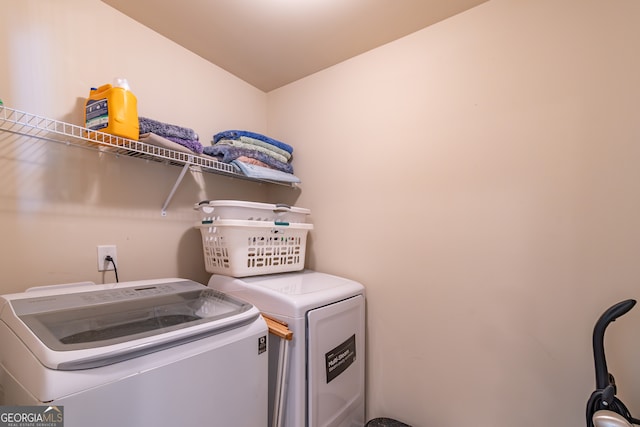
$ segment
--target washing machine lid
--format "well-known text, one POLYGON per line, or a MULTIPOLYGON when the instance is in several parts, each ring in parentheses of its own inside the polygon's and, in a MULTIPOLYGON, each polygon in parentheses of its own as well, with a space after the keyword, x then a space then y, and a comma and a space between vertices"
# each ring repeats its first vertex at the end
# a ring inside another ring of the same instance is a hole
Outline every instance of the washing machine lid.
POLYGON ((209 282, 209 286, 227 293, 233 294, 255 305, 263 312, 291 317, 304 317, 309 310, 357 295, 364 294, 364 287, 360 283, 346 278, 310 270, 240 278, 218 275, 213 275, 209 282))
POLYGON ((39 288, 35 291, 1 296, 0 321, 4 322, 45 366, 55 369, 70 370, 93 368, 143 355, 185 342, 199 339, 229 330, 251 322, 260 314, 251 304, 192 281, 180 279, 161 279, 156 281, 141 281, 107 285, 96 285, 84 287, 71 287, 59 286, 39 288))

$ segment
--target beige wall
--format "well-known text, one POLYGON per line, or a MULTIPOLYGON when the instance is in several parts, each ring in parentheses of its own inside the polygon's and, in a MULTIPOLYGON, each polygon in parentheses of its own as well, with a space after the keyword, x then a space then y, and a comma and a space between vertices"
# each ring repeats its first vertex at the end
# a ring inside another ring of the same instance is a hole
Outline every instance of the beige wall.
MULTIPOLYGON (((393 416, 416 426, 582 426, 585 401, 594 387, 590 340, 593 323, 604 308, 615 301, 637 295, 640 191, 639 147, 640 3, 635 0, 597 1, 569 0, 492 0, 470 11, 266 95, 95 0, 0 0, 0 96, 7 106, 78 123, 88 88, 124 75, 138 97, 141 115, 193 127, 207 141, 216 130, 235 127, 265 131, 296 146, 295 171, 303 180, 303 193, 208 175, 203 184, 188 175, 163 218, 159 210, 180 169, 133 159, 102 157, 92 152, 0 134, 0 292, 20 291, 28 286, 84 280, 114 280, 95 271, 95 245, 117 244, 121 280, 179 275, 206 281, 198 235, 192 227, 191 204, 205 197, 289 202, 311 209, 315 228, 309 239, 310 267, 359 280, 368 288, 368 416, 393 416)), ((633 311, 610 330, 607 343, 612 371, 617 374, 620 395, 636 414, 640 413, 639 352, 634 325, 640 316, 633 311)))
MULTIPOLYGON (((199 232, 192 227, 196 219, 193 204, 204 199, 240 199, 268 201, 268 186, 212 175, 187 174, 169 206, 167 217, 160 216, 161 208, 180 172, 180 168, 122 157, 102 156, 95 152, 70 148, 62 145, 0 133, 0 270, 0 293, 24 290, 29 286, 80 281, 111 282, 115 280, 113 273, 97 273, 96 245, 117 244, 119 280, 182 276, 206 282, 199 232)), ((8 107, 77 124, 82 124, 82 107, 90 87, 112 82, 115 77, 127 78, 137 98, 140 115, 196 129, 205 145, 214 133, 223 129, 243 128, 266 132, 266 94, 169 41, 97 0, 65 0, 47 1, 0 0, 0 97, 8 107)), ((298 193, 286 191, 290 197, 298 193)))
MULTIPOLYGON (((469 11, 268 94, 269 131, 300 146, 294 163, 305 186, 298 205, 311 208, 315 227, 311 237, 310 267, 362 281, 368 292, 368 416, 394 416, 416 426, 583 426, 586 401, 594 386, 590 339, 593 325, 603 309, 623 298, 640 296, 640 244, 640 2, 633 0, 599 1, 569 0, 493 0, 469 11)), ((620 395, 635 413, 640 415, 640 353, 637 309, 609 330, 607 346, 611 370, 617 374, 620 395)))

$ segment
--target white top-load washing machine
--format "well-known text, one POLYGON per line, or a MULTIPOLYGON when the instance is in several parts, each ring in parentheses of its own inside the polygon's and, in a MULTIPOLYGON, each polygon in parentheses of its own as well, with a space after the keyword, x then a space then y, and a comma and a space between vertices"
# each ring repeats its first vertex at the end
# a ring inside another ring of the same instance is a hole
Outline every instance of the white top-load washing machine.
POLYGON ((266 426, 268 414, 266 393, 268 360, 266 324, 254 305, 188 280, 178 279, 160 279, 104 285, 89 284, 43 287, 0 297, 0 405, 44 405, 62 407, 65 427, 153 426, 158 427, 195 426, 266 426))
MULTIPOLYGON (((340 277, 308 270, 303 271, 241 278, 213 275, 209 282, 209 286, 252 303, 266 315, 285 323, 293 333, 290 350, 284 406, 283 427, 355 427, 365 425, 364 394, 365 370, 365 301, 364 288, 360 283, 340 277)), ((273 370, 269 380, 272 390, 274 377, 273 370)), ((277 351, 277 346, 270 344, 270 352, 277 351)))

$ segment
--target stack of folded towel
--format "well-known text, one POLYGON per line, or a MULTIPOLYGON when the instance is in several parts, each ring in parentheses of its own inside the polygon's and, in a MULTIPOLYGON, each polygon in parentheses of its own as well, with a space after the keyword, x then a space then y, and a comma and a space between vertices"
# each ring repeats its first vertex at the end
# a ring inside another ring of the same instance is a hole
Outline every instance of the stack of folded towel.
POLYGON ((199 137, 195 131, 191 129, 171 124, 161 122, 151 119, 143 117, 139 117, 140 133, 140 141, 178 151, 201 154, 204 147, 199 141, 199 137))
POLYGON ((293 149, 290 145, 258 133, 240 130, 227 130, 213 135, 213 145, 204 147, 204 154, 212 156, 223 162, 235 164, 247 175, 261 178, 283 180, 294 182, 299 182, 298 178, 293 175, 293 168, 291 164, 293 149))

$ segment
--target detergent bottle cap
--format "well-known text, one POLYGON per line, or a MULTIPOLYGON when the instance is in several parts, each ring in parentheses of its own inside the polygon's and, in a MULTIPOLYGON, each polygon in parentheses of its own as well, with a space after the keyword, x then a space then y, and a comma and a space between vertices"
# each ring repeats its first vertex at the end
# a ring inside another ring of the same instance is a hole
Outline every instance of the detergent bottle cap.
POLYGON ((116 87, 122 88, 129 91, 131 90, 128 82, 126 78, 115 78, 114 81, 113 86, 116 87))

